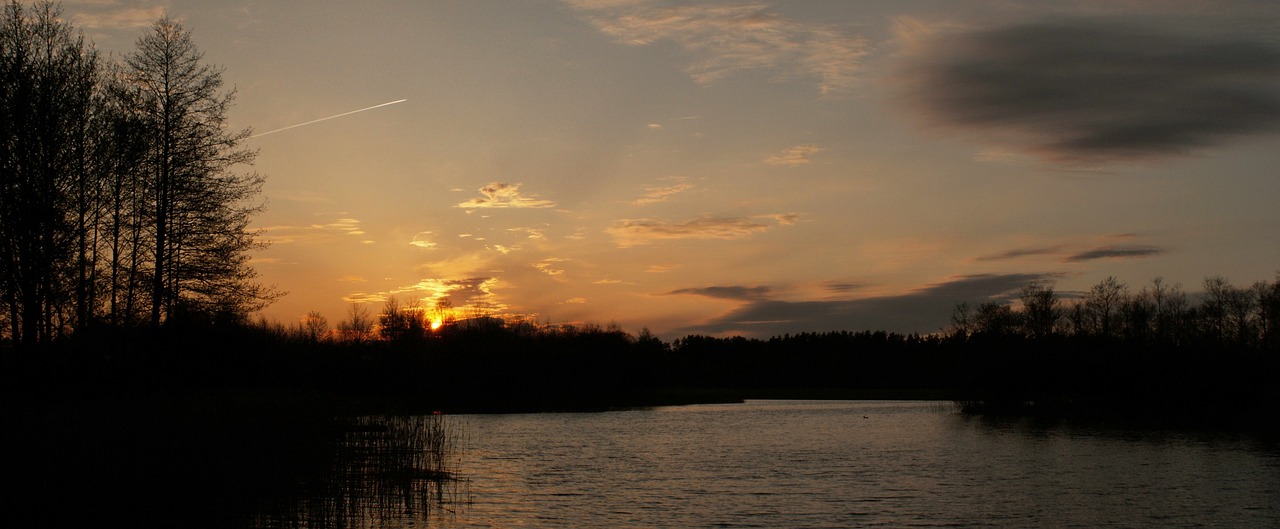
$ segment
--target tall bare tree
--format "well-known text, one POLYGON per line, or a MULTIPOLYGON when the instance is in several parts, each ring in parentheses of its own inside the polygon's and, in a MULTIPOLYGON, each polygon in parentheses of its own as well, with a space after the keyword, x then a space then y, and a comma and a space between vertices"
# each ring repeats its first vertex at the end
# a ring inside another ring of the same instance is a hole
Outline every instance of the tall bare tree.
POLYGON ((37 3, 28 14, 19 2, 6 2, 0 25, 0 301, 7 312, 8 336, 25 347, 48 341, 89 317, 93 310, 92 272, 96 256, 92 225, 96 220, 96 184, 91 171, 90 147, 99 64, 98 54, 60 16, 60 10, 50 2, 37 3))
POLYGON ((242 146, 250 130, 228 131, 225 116, 234 98, 234 90, 222 91, 221 69, 203 63, 203 54, 195 46, 188 31, 168 16, 157 21, 137 43, 137 51, 126 59, 128 79, 139 92, 137 113, 143 118, 148 145, 146 164, 150 234, 152 242, 150 320, 156 325, 182 311, 242 315, 269 302, 275 293, 256 282, 256 273, 248 264, 248 252, 261 246, 248 226, 252 216, 262 206, 254 201, 264 180, 255 174, 233 172, 235 166, 252 163, 257 153, 242 146))

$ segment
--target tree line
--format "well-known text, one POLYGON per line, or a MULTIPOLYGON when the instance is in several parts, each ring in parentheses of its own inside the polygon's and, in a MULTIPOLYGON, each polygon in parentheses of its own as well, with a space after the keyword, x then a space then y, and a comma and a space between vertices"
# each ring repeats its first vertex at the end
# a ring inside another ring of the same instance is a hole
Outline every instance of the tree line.
POLYGON ((0 337, 26 350, 93 326, 154 326, 187 316, 240 318, 268 303, 275 293, 258 283, 247 252, 262 246, 248 223, 262 205, 255 201, 264 179, 233 169, 252 162, 257 152, 243 146, 250 130, 229 131, 226 119, 235 92, 224 88, 220 69, 206 64, 187 30, 167 16, 156 21, 137 41, 135 50, 118 61, 106 58, 62 17, 58 5, 43 1, 26 10, 17 0, 6 2, 0 22, 0 337))
POLYGON ((1171 285, 1159 276, 1135 292, 1125 283, 1113 277, 1107 277, 1082 294, 1065 297, 1056 293, 1051 283, 1033 282, 1022 288, 1018 296, 1018 306, 1005 301, 988 301, 976 304, 961 302, 954 308, 948 333, 955 338, 1023 336, 1029 338, 1045 338, 1053 336, 1077 336, 1122 340, 1134 346, 1154 344, 1167 347, 1202 345, 1221 348, 1280 349, 1280 275, 1275 282, 1258 281, 1247 287, 1237 287, 1221 276, 1205 278, 1199 302, 1195 304, 1179 285, 1171 285))
POLYGON ((1144 420, 1255 423, 1259 413, 1280 410, 1280 279, 1238 287, 1218 276, 1205 279, 1204 292, 1191 294, 1159 278, 1136 290, 1110 276, 1085 292, 1060 294, 1051 283, 1029 283, 1012 297, 959 303, 947 330, 926 335, 867 330, 798 333, 762 338, 691 335, 666 342, 644 330, 632 335, 616 325, 551 325, 479 315, 450 319, 447 303, 429 309, 414 301, 388 300, 377 315, 357 304, 333 330, 319 312, 292 326, 263 324, 258 328, 277 343, 272 349, 306 351, 293 358, 323 364, 304 385, 373 398, 392 395, 391 402, 424 402, 450 409, 494 410, 599 409, 609 406, 779 397, 952 399, 971 412, 1064 415, 1144 420))

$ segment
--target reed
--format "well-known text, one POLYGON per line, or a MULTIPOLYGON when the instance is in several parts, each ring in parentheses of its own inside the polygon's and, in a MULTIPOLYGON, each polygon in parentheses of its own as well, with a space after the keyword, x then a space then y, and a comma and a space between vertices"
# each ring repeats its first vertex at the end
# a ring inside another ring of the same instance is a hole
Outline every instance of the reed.
POLYGON ((461 464, 464 429, 454 417, 442 415, 413 416, 362 416, 345 419, 328 468, 308 479, 310 485, 291 505, 261 513, 253 525, 310 528, 380 527, 412 525, 455 513, 469 493, 467 480, 461 477, 458 470, 461 464))

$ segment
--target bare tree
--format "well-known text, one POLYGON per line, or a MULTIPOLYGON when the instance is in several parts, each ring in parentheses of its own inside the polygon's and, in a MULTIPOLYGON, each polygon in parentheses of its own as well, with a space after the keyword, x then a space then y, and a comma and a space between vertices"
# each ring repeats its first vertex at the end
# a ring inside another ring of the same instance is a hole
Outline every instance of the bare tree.
POLYGON ((329 332, 329 324, 327 319, 320 313, 316 311, 309 311, 303 321, 303 330, 307 339, 313 343, 317 343, 326 340, 329 332))
POLYGON ((1033 282, 1024 287, 1021 292, 1020 298, 1023 305, 1023 325, 1028 335, 1034 338, 1041 338, 1052 335, 1062 314, 1052 283, 1033 282))
POLYGON ((1111 275, 1094 285, 1084 298, 1084 313, 1086 325, 1090 332, 1104 336, 1113 336, 1119 326, 1119 317, 1122 306, 1128 296, 1128 290, 1125 284, 1111 275))
POLYGON ((1273 282, 1260 281, 1254 284, 1253 288, 1257 300, 1256 319, 1258 323, 1259 341, 1265 348, 1274 349, 1280 346, 1280 274, 1277 274, 1277 279, 1273 282))
POLYGON ((365 342, 373 337, 373 320, 370 316, 368 310, 363 304, 353 301, 348 313, 348 319, 339 324, 339 331, 345 341, 356 344, 365 342))
POLYGON ((149 147, 145 168, 148 177, 150 228, 153 247, 151 278, 151 323, 156 324, 173 316, 179 309, 242 315, 269 303, 276 294, 256 282, 256 273, 248 264, 248 251, 262 247, 254 232, 248 229, 249 220, 262 207, 252 202, 264 181, 258 175, 232 173, 233 166, 251 163, 257 152, 241 147, 250 130, 227 131, 225 114, 234 98, 234 91, 222 92, 221 70, 202 63, 203 55, 195 46, 188 31, 175 21, 164 16, 137 42, 137 51, 126 59, 128 80, 139 92, 137 112, 144 121, 149 147))
POLYGON ((1157 339, 1167 343, 1179 340, 1184 333, 1183 327, 1187 312, 1188 304, 1186 296, 1177 284, 1170 286, 1165 283, 1163 277, 1156 277, 1147 292, 1150 299, 1154 306, 1153 330, 1157 339))
POLYGON ((959 302, 953 309, 951 317, 950 336, 957 338, 966 339, 972 334, 973 328, 974 308, 967 302, 959 302))
POLYGON ((1227 279, 1220 276, 1214 276, 1204 279, 1205 299, 1198 307, 1197 314, 1197 319, 1202 337, 1213 342, 1221 341, 1229 332, 1227 318, 1228 307, 1230 300, 1232 287, 1227 279))
POLYGON ((973 318, 974 333, 995 336, 1004 336, 1015 332, 1018 327, 1018 316, 1009 304, 996 301, 989 301, 978 305, 973 318))
POLYGON ((37 3, 28 14, 19 2, 6 2, 0 22, 0 301, 7 314, 8 336, 25 348, 49 341, 89 317, 93 309, 92 286, 95 253, 91 243, 96 201, 96 183, 91 172, 90 145, 95 135, 92 129, 100 63, 97 54, 61 17, 60 9, 50 2, 37 3))

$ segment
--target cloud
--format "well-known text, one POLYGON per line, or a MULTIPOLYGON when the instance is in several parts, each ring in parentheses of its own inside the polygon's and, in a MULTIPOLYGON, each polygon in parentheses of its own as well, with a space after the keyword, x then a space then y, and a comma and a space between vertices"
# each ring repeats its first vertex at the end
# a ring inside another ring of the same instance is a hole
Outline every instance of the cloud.
POLYGON ((1162 254, 1167 251, 1163 248, 1145 245, 1123 245, 1119 246, 1106 246, 1078 253, 1065 258, 1064 262, 1080 262, 1111 258, 1142 258, 1162 254))
POLYGON ((520 183, 513 183, 493 182, 479 189, 483 197, 478 197, 458 204, 454 207, 467 209, 490 208, 548 208, 556 206, 554 202, 533 197, 522 196, 519 191, 520 183))
POLYGON ((425 278, 416 283, 370 296, 380 296, 383 301, 389 296, 410 293, 421 295, 424 301, 431 305, 445 299, 449 299, 455 311, 465 313, 470 312, 495 313, 507 310, 508 306, 492 291, 499 283, 497 277, 482 277, 449 278, 425 278))
POLYGON ((669 294, 692 294, 721 299, 748 300, 759 300, 766 299, 772 288, 765 286, 756 286, 752 287, 742 286, 709 286, 711 287, 691 288, 680 289, 669 292, 669 294))
POLYGON ((77 28, 92 30, 135 30, 149 27, 166 13, 164 5, 121 6, 113 2, 90 2, 80 1, 68 3, 72 21, 77 28))
POLYGON ((689 221, 678 223, 654 219, 624 219, 607 228, 607 232, 613 235, 618 245, 624 247, 646 244, 658 240, 685 239, 741 239, 769 229, 769 225, 750 218, 704 216, 689 221))
POLYGON ((657 186, 645 188, 646 193, 640 198, 633 201, 632 204, 642 206, 665 201, 672 196, 695 188, 695 186, 687 182, 687 178, 682 176, 667 177, 667 180, 673 181, 673 184, 665 186, 657 186))
POLYGON ((355 292, 342 297, 343 301, 349 303, 358 303, 362 304, 367 303, 382 303, 387 300, 387 296, 382 293, 377 293, 355 292))
POLYGON ((845 294, 864 287, 866 286, 862 284, 834 281, 828 281, 821 284, 822 287, 825 291, 837 294, 845 294))
POLYGON ((434 248, 437 244, 429 240, 428 239, 431 234, 430 230, 416 234, 409 243, 410 245, 426 249, 434 248))
POLYGON ((1178 21, 1114 17, 1106 19, 1066 18, 1030 22, 989 29, 932 32, 904 52, 897 75, 905 101, 932 125, 962 133, 984 135, 1011 148, 1051 162, 1093 163, 1123 161, 1181 155, 1242 136, 1273 133, 1280 129, 1280 46, 1264 31, 1250 31, 1247 24, 1231 26, 1210 19, 1191 29, 1178 21))
POLYGON ((1036 247, 1018 248, 996 254, 977 257, 977 261, 996 261, 1007 260, 1030 256, 1052 255, 1062 250, 1062 246, 1053 246, 1051 247, 1036 247))
POLYGON ((676 332, 711 334, 737 333, 753 337, 769 337, 786 333, 846 330, 881 330, 903 333, 930 333, 939 331, 948 326, 954 305, 961 302, 1008 301, 1017 297, 1019 289, 1033 281, 1048 281, 1059 277, 1055 274, 1010 273, 960 276, 901 295, 848 300, 784 301, 766 299, 752 300, 724 315, 702 324, 681 329, 676 332))
POLYGON ((579 10, 598 30, 628 45, 641 46, 662 42, 675 43, 687 61, 684 70, 696 83, 706 85, 736 73, 746 71, 764 71, 776 78, 816 78, 821 94, 848 93, 854 88, 863 58, 871 52, 871 45, 867 39, 846 34, 836 28, 793 21, 773 12, 765 4, 723 5, 704 3, 679 6, 662 5, 652 2, 602 2, 571 0, 567 3, 579 10))
POLYGON ((544 233, 539 229, 528 227, 518 227, 514 228, 508 228, 506 231, 513 233, 523 233, 527 239, 537 240, 546 238, 545 237, 544 233))
POLYGON ((766 218, 775 220, 779 225, 793 225, 799 220, 799 214, 788 213, 786 214, 773 214, 753 217, 756 218, 766 218))
POLYGON ((583 297, 575 297, 564 301, 562 304, 584 304, 588 303, 587 298, 583 297))
POLYGON ((556 263, 567 261, 567 259, 559 258, 546 258, 532 265, 533 267, 541 272, 553 277, 562 275, 566 270, 556 267, 556 263))
POLYGON ((764 160, 765 164, 777 166, 796 166, 808 164, 812 155, 822 151, 822 147, 815 145, 799 145, 786 150, 781 154, 769 157, 764 160))
POLYGON ((665 273, 673 271, 680 268, 682 265, 674 264, 653 264, 655 265, 650 265, 645 269, 645 273, 665 273))
POLYGON ((296 242, 307 242, 319 240, 330 240, 336 235, 356 236, 365 234, 358 219, 350 218, 338 218, 331 222, 325 223, 318 223, 304 226, 282 225, 271 226, 260 228, 262 234, 259 238, 274 244, 288 244, 296 242))

